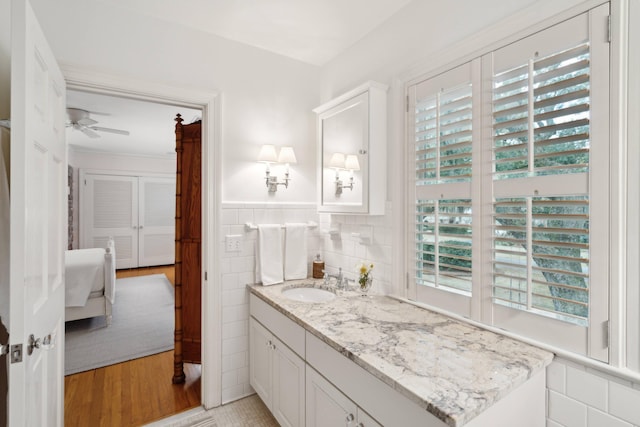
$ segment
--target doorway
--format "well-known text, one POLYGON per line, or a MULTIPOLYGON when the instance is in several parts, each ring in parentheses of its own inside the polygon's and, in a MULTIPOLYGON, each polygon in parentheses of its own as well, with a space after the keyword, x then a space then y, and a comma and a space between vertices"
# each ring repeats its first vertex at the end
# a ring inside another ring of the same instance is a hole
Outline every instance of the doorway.
POLYGON ((202 110, 203 135, 203 176, 202 183, 203 203, 202 288, 202 311, 203 331, 202 358, 201 405, 207 409, 219 406, 221 402, 221 359, 220 352, 215 350, 221 347, 221 296, 219 282, 219 273, 211 274, 219 271, 217 251, 215 243, 218 239, 220 201, 220 146, 217 142, 219 138, 219 99, 217 93, 208 91, 197 91, 111 76, 99 75, 79 69, 62 67, 67 80, 68 89, 97 93, 167 104, 179 105, 202 110))

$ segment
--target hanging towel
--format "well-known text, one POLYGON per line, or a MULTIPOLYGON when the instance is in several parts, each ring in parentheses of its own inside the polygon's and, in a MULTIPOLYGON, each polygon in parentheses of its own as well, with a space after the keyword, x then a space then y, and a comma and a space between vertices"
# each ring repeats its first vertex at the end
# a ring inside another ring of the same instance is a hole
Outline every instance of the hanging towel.
POLYGON ((281 225, 269 224, 258 225, 258 249, 257 254, 258 260, 257 265, 259 268, 259 279, 264 286, 283 283, 283 262, 282 239, 281 225))
POLYGON ((285 249, 284 272, 284 279, 288 280, 303 279, 307 278, 307 272, 308 268, 307 261, 308 254, 307 245, 307 224, 301 223, 285 223, 285 249))

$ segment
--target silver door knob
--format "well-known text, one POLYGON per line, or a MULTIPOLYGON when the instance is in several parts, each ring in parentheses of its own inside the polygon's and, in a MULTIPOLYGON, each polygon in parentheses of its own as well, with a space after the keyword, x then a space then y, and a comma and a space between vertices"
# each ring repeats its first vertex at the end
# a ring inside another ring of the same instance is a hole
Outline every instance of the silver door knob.
POLYGON ((348 414, 346 418, 346 420, 348 423, 352 422, 355 418, 353 414, 348 414))
POLYGON ((29 338, 27 349, 28 355, 31 355, 35 349, 39 349, 48 350, 54 347, 55 343, 55 335, 49 334, 45 337, 36 339, 32 333, 29 338))

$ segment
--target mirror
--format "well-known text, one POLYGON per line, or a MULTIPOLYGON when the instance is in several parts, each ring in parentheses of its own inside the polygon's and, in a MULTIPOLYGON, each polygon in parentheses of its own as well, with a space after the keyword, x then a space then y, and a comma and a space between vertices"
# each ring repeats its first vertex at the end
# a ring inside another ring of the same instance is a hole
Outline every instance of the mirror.
POLYGON ((368 94, 364 93, 324 113, 320 121, 322 136, 322 204, 326 206, 337 205, 357 209, 366 205, 366 192, 364 186, 368 183, 362 178, 367 175, 368 165, 368 106, 368 94))
POLYGON ((386 195, 386 145, 386 86, 370 82, 313 110, 318 113, 319 159, 318 173, 319 193, 318 211, 325 212, 371 214, 383 214, 386 195), (372 179, 379 185, 375 189, 375 197, 371 191, 372 179), (375 169, 375 177, 369 173, 375 169), (376 88, 377 92, 372 92, 372 88, 376 88), (377 105, 373 107, 373 100, 377 105))

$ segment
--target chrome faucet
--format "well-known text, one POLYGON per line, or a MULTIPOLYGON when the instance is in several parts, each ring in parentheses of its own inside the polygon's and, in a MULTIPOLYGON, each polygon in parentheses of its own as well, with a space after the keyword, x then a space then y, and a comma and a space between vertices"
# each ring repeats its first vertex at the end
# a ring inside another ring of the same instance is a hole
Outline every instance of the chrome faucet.
POLYGON ((331 275, 326 273, 326 270, 324 273, 324 283, 327 287, 329 284, 330 278, 335 278, 336 280, 336 288, 338 289, 342 289, 344 288, 344 284, 346 281, 344 277, 342 272, 342 268, 340 267, 337 275, 331 275))

